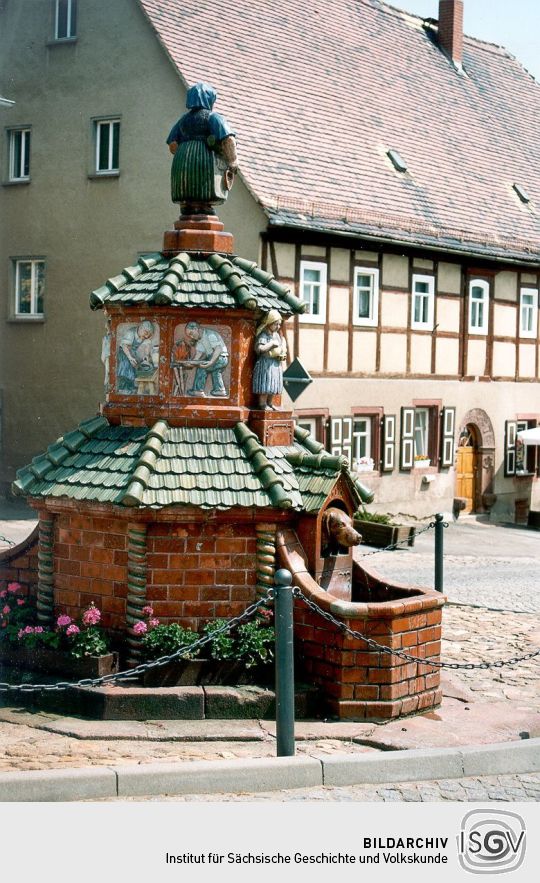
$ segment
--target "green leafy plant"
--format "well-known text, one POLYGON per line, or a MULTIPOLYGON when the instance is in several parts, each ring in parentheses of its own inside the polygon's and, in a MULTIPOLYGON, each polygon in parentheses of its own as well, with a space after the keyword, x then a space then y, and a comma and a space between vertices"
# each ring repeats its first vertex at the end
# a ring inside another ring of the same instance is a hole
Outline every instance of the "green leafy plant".
POLYGON ((142 639, 141 644, 145 657, 150 660, 174 653, 182 647, 187 647, 186 651, 181 658, 191 660, 196 658, 199 652, 198 647, 190 652, 189 647, 199 640, 199 636, 191 630, 184 628, 179 623, 173 623, 166 625, 159 625, 147 632, 142 639))
POLYGON ((236 658, 242 660, 247 668, 271 662, 274 657, 274 643, 275 637, 274 628, 264 626, 261 620, 256 619, 238 627, 236 642, 236 658))
POLYGON ((225 631, 218 633, 218 630, 227 625, 227 619, 217 619, 206 624, 203 630, 203 636, 212 636, 212 639, 206 647, 209 648, 209 654, 211 658, 218 661, 229 660, 236 658, 235 649, 235 641, 229 632, 225 631))
POLYGON ((390 515, 381 513, 369 512, 364 509, 359 509, 354 515, 354 521, 363 521, 380 524, 391 525, 396 524, 392 520, 390 515))
POLYGON ((22 586, 17 582, 10 582, 4 590, 0 591, 0 641, 5 641, 11 643, 17 643, 19 639, 19 632, 35 620, 35 607, 31 600, 24 596, 22 586))
MULTIPOLYGON (((79 620, 75 621, 68 614, 61 614, 57 617, 55 627, 51 628, 29 624, 28 619, 24 622, 18 621, 14 609, 5 628, 11 636, 16 633, 16 640, 19 645, 29 649, 36 649, 40 646, 66 653, 73 658, 81 658, 91 656, 100 656, 109 652, 109 644, 107 635, 99 624, 101 619, 101 612, 92 602, 83 612, 79 620)), ((33 610, 30 619, 35 619, 35 610, 33 610)))
POLYGON ((69 651, 72 657, 77 658, 102 656, 109 652, 109 647, 108 640, 102 629, 96 626, 92 626, 80 631, 78 635, 74 638, 73 643, 69 651))

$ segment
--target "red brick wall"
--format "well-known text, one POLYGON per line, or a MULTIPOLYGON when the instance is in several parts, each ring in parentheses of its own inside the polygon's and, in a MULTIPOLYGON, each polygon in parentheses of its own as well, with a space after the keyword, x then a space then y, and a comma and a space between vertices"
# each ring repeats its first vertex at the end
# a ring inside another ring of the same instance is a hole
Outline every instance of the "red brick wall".
POLYGON ((9 582, 19 582, 28 594, 36 594, 37 588, 38 548, 38 530, 37 526, 26 540, 14 547, 0 552, 0 591, 5 589, 9 582))
MULTIPOLYGON (((300 666, 308 680, 320 686, 327 699, 330 710, 342 719, 387 719, 433 707, 440 703, 440 670, 418 663, 408 663, 396 657, 370 648, 362 641, 343 634, 319 616, 310 612, 303 603, 297 602, 295 606, 295 641, 300 660, 300 666)), ((440 653, 442 610, 438 608, 391 619, 367 620, 353 620, 346 622, 350 628, 375 639, 379 643, 421 658, 438 657, 440 653)))
MULTIPOLYGON (((211 618, 237 616, 256 596, 256 538, 254 525, 231 524, 203 525, 196 523, 180 526, 168 523, 155 523, 148 526, 147 541, 147 599, 162 623, 176 621, 196 630, 211 618)), ((104 627, 116 629, 125 629, 125 612, 127 592, 128 523, 120 519, 64 514, 55 517, 54 575, 56 611, 76 617, 92 601, 102 610, 104 627)))
POLYGON ((256 537, 254 524, 214 524, 205 526, 197 523, 180 526, 164 523, 150 525, 147 538, 148 598, 161 622, 178 621, 187 627, 197 630, 208 620, 221 617, 228 618, 238 615, 256 596, 256 537))
POLYGON ((108 628, 121 629, 125 628, 125 601, 127 593, 127 523, 119 519, 83 516, 74 514, 55 515, 54 569, 55 611, 67 613, 75 618, 93 601, 103 612, 103 625, 108 628))

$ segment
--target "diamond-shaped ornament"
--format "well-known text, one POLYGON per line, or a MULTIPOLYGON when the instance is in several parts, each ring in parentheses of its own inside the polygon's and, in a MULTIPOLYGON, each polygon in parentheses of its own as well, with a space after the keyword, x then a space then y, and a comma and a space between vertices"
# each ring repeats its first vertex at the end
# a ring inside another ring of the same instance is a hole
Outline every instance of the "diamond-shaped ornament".
POLYGON ((296 400, 313 380, 309 373, 297 357, 284 372, 283 377, 284 386, 288 394, 292 401, 296 400))

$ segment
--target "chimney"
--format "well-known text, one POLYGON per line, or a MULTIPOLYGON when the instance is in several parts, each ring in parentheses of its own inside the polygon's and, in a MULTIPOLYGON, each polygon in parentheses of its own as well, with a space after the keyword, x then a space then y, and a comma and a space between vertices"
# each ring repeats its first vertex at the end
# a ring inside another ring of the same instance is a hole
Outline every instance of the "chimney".
POLYGON ((438 34, 440 47, 450 58, 456 66, 461 67, 463 55, 463 0, 439 0, 439 11, 438 34))

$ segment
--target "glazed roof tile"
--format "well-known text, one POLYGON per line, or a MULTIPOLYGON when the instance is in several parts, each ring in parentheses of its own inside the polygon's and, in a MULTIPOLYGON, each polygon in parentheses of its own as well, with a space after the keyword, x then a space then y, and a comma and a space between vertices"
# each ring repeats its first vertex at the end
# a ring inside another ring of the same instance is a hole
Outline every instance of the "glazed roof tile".
POLYGON ((172 505, 183 505, 220 509, 243 507, 277 508, 313 512, 318 510, 341 474, 347 474, 352 494, 361 500, 344 460, 330 455, 305 431, 296 429, 294 445, 286 447, 264 447, 246 424, 239 423, 232 429, 184 427, 171 427, 162 419, 150 427, 122 427, 109 424, 105 418, 92 419, 58 440, 19 472, 13 486, 14 494, 36 497, 60 497, 129 506, 159 508, 172 505))
POLYGON ((186 308, 195 307, 219 309, 244 308, 266 312, 274 308, 284 315, 301 313, 306 306, 284 286, 277 282, 272 275, 261 270, 253 263, 244 259, 213 254, 203 258, 180 253, 169 260, 158 254, 141 258, 136 266, 124 269, 121 274, 110 278, 104 285, 92 292, 90 302, 92 308, 97 309, 111 305, 125 306, 146 303, 186 308))
POLYGON ((269 0, 249 4, 241 0, 228 0, 226 18, 216 17, 216 0, 138 0, 183 82, 208 81, 218 90, 218 107, 239 134, 240 169, 248 187, 269 215, 270 223, 366 236, 377 240, 419 243, 428 247, 537 262, 540 249, 540 192, 539 85, 506 49, 465 35, 462 75, 438 47, 436 26, 379 0, 289 0, 285 5, 269 0), (396 149, 407 163, 408 172, 397 172, 386 153, 396 149), (526 190, 532 201, 525 206, 512 188, 515 182, 526 190))

